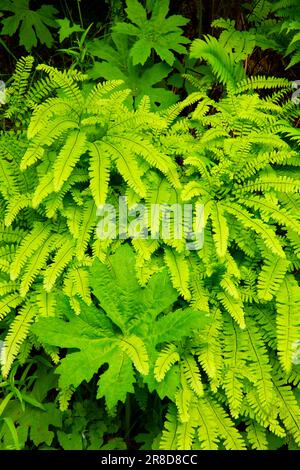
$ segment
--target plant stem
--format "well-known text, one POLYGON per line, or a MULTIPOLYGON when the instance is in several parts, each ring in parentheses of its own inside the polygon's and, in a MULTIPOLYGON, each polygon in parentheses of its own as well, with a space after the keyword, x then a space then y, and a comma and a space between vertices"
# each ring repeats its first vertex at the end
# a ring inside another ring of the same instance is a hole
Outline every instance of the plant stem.
POLYGON ((130 431, 131 413, 131 407, 130 394, 127 394, 127 397, 125 405, 125 438, 128 439, 129 439, 130 431))
POLYGON ((79 14, 80 24, 83 29, 83 22, 81 10, 80 3, 81 0, 77 0, 77 5, 79 14))

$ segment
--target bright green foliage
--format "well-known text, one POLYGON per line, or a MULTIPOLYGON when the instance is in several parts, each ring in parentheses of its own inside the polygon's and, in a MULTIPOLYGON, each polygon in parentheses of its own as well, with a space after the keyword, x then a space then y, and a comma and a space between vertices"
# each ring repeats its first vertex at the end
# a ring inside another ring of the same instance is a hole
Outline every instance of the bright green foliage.
POLYGON ((269 1, 261 0, 256 3, 248 16, 249 20, 256 25, 249 31, 254 35, 256 44, 263 49, 271 48, 286 57, 289 62, 286 67, 287 69, 298 64, 300 60, 299 46, 300 36, 300 9, 298 0, 287 0, 281 1, 273 0, 269 1))
POLYGON ((56 20, 56 22, 59 26, 59 41, 62 43, 65 39, 70 37, 73 34, 77 32, 82 32, 83 30, 80 25, 76 24, 74 24, 71 26, 70 22, 67 18, 63 18, 65 19, 56 20))
MULTIPOLYGON (((196 90, 171 107, 155 108, 157 77, 166 78, 169 65, 148 63, 145 69, 133 64, 124 71, 121 64, 130 64, 127 43, 122 57, 121 43, 105 44, 99 55, 99 74, 105 78, 114 67, 115 80, 94 85, 77 70, 63 71, 44 65, 37 66, 42 76, 29 88, 32 58, 21 60, 7 93, 8 103, 3 112, 4 119, 18 122, 20 132, 6 132, 0 135, 0 315, 4 344, 1 354, 3 379, 15 373, 16 364, 28 362, 32 351, 43 348, 59 374, 59 401, 62 414, 75 409, 67 424, 58 417, 53 424, 59 444, 65 448, 106 448, 102 437, 108 430, 106 418, 129 413, 132 398, 144 417, 149 415, 155 399, 155 418, 146 423, 145 432, 136 438, 145 448, 180 449, 262 449, 285 445, 297 449, 300 444, 300 429, 298 397, 299 371, 297 346, 300 339, 299 234, 300 183, 298 147, 300 134, 293 124, 300 114, 289 98, 292 84, 285 78, 247 77, 245 65, 253 48, 253 38, 235 30, 229 22, 217 22, 223 30, 219 40, 211 36, 196 40, 191 47, 192 58, 207 61, 205 77, 186 76, 196 90), (150 209, 151 204, 202 204, 204 208, 204 244, 189 252, 184 240, 176 240, 173 227, 169 238, 161 232, 161 218, 157 224, 158 239, 97 239, 97 208, 106 202, 117 208, 119 195, 126 195, 130 207, 140 202, 150 209), (75 405, 76 397, 86 387, 102 409, 100 422, 90 422, 75 405), (134 77, 150 73, 148 98, 126 89, 134 77), (88 440, 84 445, 79 436, 87 419, 88 440)), ((136 24, 151 22, 157 13, 166 18, 168 2, 147 2, 150 21, 140 3, 127 2, 127 15, 136 24)), ((18 419, 4 421, 15 447, 24 447, 25 439, 16 444, 18 419)), ((126 22, 124 28, 113 39, 141 29, 126 22)), ((44 440, 51 442, 49 423, 45 420, 44 440)), ((24 417, 24 429, 35 428, 29 417, 24 417)), ((13 396, 10 391, 2 405, 5 410, 13 396)), ((114 441, 115 448, 124 446, 124 440, 114 441)))
POLYGON ((19 43, 25 47, 28 52, 33 48, 37 46, 38 41, 44 44, 48 47, 51 47, 53 39, 48 27, 57 28, 58 26, 55 19, 55 15, 59 12, 51 5, 43 5, 37 10, 32 10, 30 7, 30 0, 1 0, 0 9, 14 14, 1 20, 3 26, 1 32, 2 35, 7 35, 11 36, 16 33, 19 28, 19 43))
MULTIPOLYGON (((41 342, 51 345, 79 349, 79 352, 72 352, 62 361, 57 370, 60 375, 60 388, 65 389, 71 386, 77 387, 84 380, 89 381, 92 377, 104 364, 108 364, 108 369, 100 375, 98 393, 98 397, 105 397, 107 408, 112 411, 119 400, 124 402, 127 394, 134 391, 133 385, 136 381, 134 369, 142 376, 147 376, 157 355, 157 349, 161 344, 179 341, 190 333, 192 329, 196 331, 202 328, 208 321, 207 316, 198 311, 183 309, 162 316, 158 315, 173 304, 177 294, 172 287, 165 269, 153 276, 145 288, 141 288, 136 280, 134 259, 132 250, 126 245, 118 249, 110 259, 110 269, 96 260, 91 269, 91 283, 94 295, 99 302, 101 309, 82 304, 80 316, 76 316, 65 302, 57 308, 68 318, 68 322, 54 318, 40 319, 32 330, 41 342)), ((188 376, 193 377, 189 372, 188 365, 192 365, 193 372, 196 376, 198 372, 197 366, 192 363, 192 356, 186 367, 188 376)), ((161 366, 156 365, 156 377, 162 381, 164 375, 161 366)), ((197 386, 194 380, 192 386, 197 386)))
POLYGON ((94 79, 103 78, 106 80, 122 80, 125 88, 129 88, 131 91, 129 103, 137 106, 145 95, 149 96, 152 106, 156 104, 166 107, 175 103, 178 98, 174 93, 162 86, 172 69, 167 63, 162 62, 150 65, 149 67, 137 65, 133 65, 132 60, 129 54, 129 46, 127 38, 122 34, 112 33, 110 41, 104 40, 95 40, 88 45, 89 52, 95 57, 101 59, 101 62, 97 60, 88 72, 89 76, 94 79))
POLYGON ((147 12, 138 0, 126 0, 127 7, 126 12, 131 23, 118 23, 114 26, 113 31, 136 38, 130 52, 132 59, 134 65, 140 64, 144 65, 151 53, 153 48, 161 60, 167 62, 170 66, 174 63, 175 57, 172 51, 180 53, 185 53, 185 47, 182 45, 189 43, 188 39, 182 35, 182 31, 181 27, 187 23, 186 19, 180 15, 174 15, 167 17, 169 9, 169 0, 156 0, 151 11, 151 18, 147 19, 147 12))
MULTIPOLYGON (((57 447, 57 441, 63 450, 96 450, 101 447, 105 448, 106 435, 109 431, 111 437, 118 429, 119 425, 116 419, 111 418, 107 419, 104 411, 100 410, 95 401, 76 402, 72 408, 63 412, 58 409, 52 398, 57 386, 57 377, 51 365, 40 356, 35 363, 29 365, 35 367, 35 374, 30 375, 30 368, 26 368, 21 377, 21 386, 16 387, 11 375, 9 380, 1 384, 6 392, 6 399, 1 401, 0 412, 1 419, 0 424, 0 450, 20 450, 26 447, 43 450, 57 447)), ((126 448, 121 438, 117 441, 113 438, 113 446, 121 448, 126 448)))
POLYGON ((236 63, 247 58, 252 53, 255 46, 255 36, 251 32, 245 31, 239 31, 235 29, 234 21, 221 19, 213 20, 212 26, 222 28, 223 30, 218 39, 219 44, 228 52, 230 52, 231 57, 233 58, 236 63))

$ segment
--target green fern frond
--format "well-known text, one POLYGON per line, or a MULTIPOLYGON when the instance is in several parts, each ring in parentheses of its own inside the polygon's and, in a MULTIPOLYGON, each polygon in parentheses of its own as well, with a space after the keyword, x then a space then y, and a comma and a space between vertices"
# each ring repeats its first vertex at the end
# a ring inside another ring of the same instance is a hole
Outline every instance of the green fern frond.
POLYGON ((1 298, 0 303, 0 319, 2 319, 9 313, 12 308, 14 308, 21 303, 22 299, 18 293, 11 293, 1 298))
POLYGON ((211 209, 211 213, 212 225, 214 232, 213 236, 216 247, 216 251, 218 255, 221 259, 225 257, 227 249, 227 245, 228 241, 229 233, 226 217, 224 217, 224 211, 221 205, 216 203, 211 209))
POLYGON ((149 360, 147 351, 145 345, 141 339, 134 335, 129 336, 120 338, 119 343, 121 348, 129 357, 132 361, 137 370, 143 375, 148 375, 149 371, 149 360))
POLYGON ((33 229, 27 234, 20 245, 17 249, 15 256, 10 269, 11 280, 17 279, 19 275, 21 270, 27 261, 30 257, 45 241, 49 236, 51 229, 49 224, 44 224, 36 222, 33 229))
POLYGON ((50 292, 45 291, 41 285, 36 291, 36 293, 35 298, 38 309, 38 313, 40 316, 51 317, 57 316, 57 317, 61 316, 57 310, 57 303, 56 294, 54 291, 50 292))
POLYGON ((224 48, 217 39, 211 36, 206 36, 205 40, 197 39, 192 43, 190 54, 192 58, 202 58, 208 61, 208 62, 212 68, 213 72, 217 77, 221 83, 233 89, 236 87, 236 83, 243 78, 240 70, 224 49, 224 48))
POLYGON ((22 343, 25 339, 28 333, 31 324, 36 314, 36 310, 34 305, 29 300, 20 310, 11 324, 7 335, 5 339, 4 352, 1 357, 2 373, 4 377, 7 377, 14 359, 17 355, 19 351, 20 347, 22 343))
POLYGON ((57 279, 65 268, 71 261, 74 255, 74 241, 66 237, 63 241, 63 245, 58 249, 56 253, 52 263, 46 268, 44 275, 44 287, 47 293, 52 290, 57 279))
POLYGON ((175 403, 178 411, 179 423, 187 423, 190 419, 191 404, 193 397, 193 393, 188 385, 184 375, 181 373, 180 385, 175 395, 175 403))
POLYGON ((229 213, 235 216, 244 225, 246 229, 250 229, 254 231, 259 235, 260 235, 267 247, 276 255, 282 258, 285 258, 285 254, 279 241, 276 236, 275 232, 267 225, 259 219, 254 218, 250 213, 241 207, 234 203, 230 205, 224 205, 224 209, 229 213))
POLYGON ((154 370, 154 375, 157 381, 160 382, 163 380, 166 374, 173 365, 180 360, 180 357, 177 350, 176 345, 170 344, 163 349, 160 353, 155 363, 154 370))
POLYGON ((89 274, 87 270, 82 267, 76 267, 72 268, 69 274, 72 278, 75 284, 76 293, 78 294, 87 305, 91 305, 91 300, 89 282, 89 274))
POLYGON ((265 428, 255 421, 251 420, 252 421, 249 421, 246 429, 247 431, 247 438, 251 445, 252 449, 261 450, 268 450, 268 444, 266 436, 266 432, 265 428))
POLYGON ((200 364, 211 380, 216 381, 219 375, 222 362, 222 354, 220 338, 221 334, 222 326, 222 317, 220 312, 218 309, 214 309, 211 313, 211 317, 212 321, 204 330, 200 337, 199 346, 196 351, 200 364))
POLYGON ((252 318, 247 318, 247 330, 245 330, 245 335, 247 333, 249 349, 249 358, 251 361, 248 366, 249 372, 250 380, 254 381, 255 387, 257 388, 259 400, 261 401, 263 407, 268 410, 272 405, 274 396, 271 375, 271 368, 269 358, 267 353, 267 349, 262 339, 262 335, 259 327, 254 322, 252 318))
POLYGON ((191 299, 191 295, 189 289, 189 268, 186 260, 184 255, 176 253, 174 250, 167 248, 165 251, 165 261, 167 265, 170 272, 171 277, 174 288, 178 290, 183 297, 187 300, 191 299))
POLYGON ((89 151, 91 159, 89 171, 90 175, 90 186, 91 190, 96 206, 98 207, 103 204, 105 204, 108 191, 109 178, 110 174, 110 157, 109 153, 105 152, 105 146, 101 145, 101 142, 95 142, 89 145, 89 151))
POLYGON ((292 365, 293 346, 295 342, 299 340, 300 334, 300 315, 299 311, 300 299, 300 288, 292 274, 287 274, 284 279, 278 290, 276 297, 276 302, 277 316, 276 314, 278 356, 283 369, 286 373, 290 372, 292 365))
POLYGON ((199 400, 203 400, 203 404, 208 407, 209 413, 213 416, 215 423, 217 429, 219 434, 224 440, 225 448, 228 450, 245 450, 245 444, 242 437, 234 425, 232 421, 221 406, 215 400, 210 397, 206 398, 202 398, 199 400))
POLYGON ((83 207, 81 222, 79 229, 79 233, 78 237, 76 241, 76 249, 75 253, 79 260, 82 260, 84 257, 85 251, 89 242, 92 233, 95 228, 97 222, 96 211, 96 207, 94 201, 91 199, 86 202, 84 209, 83 207))
POLYGON ((63 147, 58 155, 54 164, 53 174, 54 180, 54 189, 57 193, 61 189, 65 181, 67 181, 72 172, 73 169, 80 157, 86 149, 86 134, 81 131, 74 131, 69 134, 63 147))
POLYGON ((197 421, 192 419, 192 415, 190 420, 186 422, 182 422, 178 424, 177 437, 177 446, 178 450, 191 450, 195 432, 195 429, 197 425, 197 421))
POLYGON ((177 450, 177 439, 178 427, 177 412, 176 408, 174 404, 169 404, 168 411, 166 415, 166 419, 164 425, 164 429, 161 438, 159 448, 162 450, 177 450))
POLYGON ((232 317, 238 324, 243 330, 246 326, 245 323, 243 305, 241 301, 236 299, 226 292, 221 292, 218 294, 218 298, 225 309, 232 317))
POLYGON ((246 191, 254 191, 252 192, 261 191, 269 191, 272 189, 284 193, 291 193, 300 192, 300 181, 297 180, 288 176, 262 176, 253 182, 245 184, 240 190, 243 194, 246 191))
POLYGON ((197 363, 192 355, 187 355, 182 359, 181 364, 185 378, 187 382, 193 391, 197 396, 201 396, 204 394, 203 387, 199 370, 197 363))
POLYGON ((272 299, 279 289, 280 286, 287 271, 289 265, 288 261, 281 258, 275 256, 269 255, 265 260, 264 264, 258 278, 258 282, 257 286, 258 292, 258 297, 263 300, 268 301, 272 299))
POLYGON ((274 383, 276 392, 278 399, 279 415, 284 425, 287 430, 293 437, 299 446, 300 440, 300 412, 298 404, 295 396, 290 386, 286 384, 284 380, 280 379, 276 379, 274 383))
POLYGON ((25 266, 24 273, 21 280, 20 289, 20 293, 21 297, 25 297, 29 290, 36 277, 40 274, 41 269, 45 266, 50 253, 55 249, 55 245, 56 237, 51 235, 44 243, 30 258, 30 259, 25 266))

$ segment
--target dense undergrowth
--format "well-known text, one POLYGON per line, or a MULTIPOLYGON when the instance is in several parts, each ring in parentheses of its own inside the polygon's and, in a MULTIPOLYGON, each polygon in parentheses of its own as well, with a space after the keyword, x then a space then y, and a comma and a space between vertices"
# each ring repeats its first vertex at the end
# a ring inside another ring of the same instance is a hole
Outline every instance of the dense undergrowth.
MULTIPOLYGON (((2 27, 0 38, 7 55, 15 56, 9 45, 10 36, 25 49, 11 77, 1 89, 0 178, 0 350, 0 449, 280 449, 299 449, 300 443, 300 286, 300 237, 299 108, 295 82, 299 63, 300 7, 296 0, 246 2, 235 18, 214 18, 211 31, 199 31, 201 38, 189 33, 188 22, 168 0, 107 2, 110 20, 105 26, 86 24, 82 10, 77 23, 54 8, 22 2, 22 11, 13 0, 0 3, 2 27), (118 237, 99 237, 100 207, 115 208, 113 220, 120 226, 139 214, 133 230, 118 237), (154 228, 150 213, 152 206, 193 207, 194 222, 189 227, 176 211, 161 212, 154 228), (60 49, 41 63, 38 42, 51 46, 60 43, 60 49), (197 231, 197 207, 203 208, 201 238, 191 238, 197 231), (120 196, 127 203, 128 219, 122 219, 120 196), (147 233, 149 237, 136 237, 142 226, 147 233), (276 57, 279 67, 273 71, 272 57, 276 57), (167 216, 170 231, 163 230, 167 216)), ((200 19, 207 11, 205 2, 195 2, 200 19)))

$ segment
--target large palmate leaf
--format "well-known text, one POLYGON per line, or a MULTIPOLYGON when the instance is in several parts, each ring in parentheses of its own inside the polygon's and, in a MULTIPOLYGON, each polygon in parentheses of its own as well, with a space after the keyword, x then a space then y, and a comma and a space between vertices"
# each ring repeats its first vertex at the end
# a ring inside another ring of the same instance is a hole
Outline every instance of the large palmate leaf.
POLYGON ((113 33, 111 37, 112 44, 107 40, 95 40, 88 46, 90 51, 95 56, 102 60, 100 61, 95 61, 92 68, 88 72, 89 76, 94 79, 103 78, 107 80, 123 80, 125 88, 131 89, 131 94, 127 101, 131 104, 137 106, 145 95, 149 96, 153 109, 157 104, 164 108, 176 102, 178 98, 173 92, 167 89, 165 82, 172 69, 168 64, 161 62, 147 66, 133 65, 131 57, 129 55, 129 48, 128 43, 121 34, 113 33))
POLYGON ((60 388, 65 389, 71 386, 77 387, 84 380, 89 381, 105 363, 109 365, 108 370, 100 375, 98 397, 104 396, 108 407, 112 409, 119 400, 124 401, 128 392, 133 392, 133 384, 136 380, 133 367, 143 376, 148 375, 155 352, 156 345, 174 341, 192 334, 202 328, 209 321, 208 316, 191 309, 180 309, 170 313, 158 315, 173 304, 177 295, 171 284, 165 269, 152 277, 145 288, 140 287, 136 278, 133 250, 125 244, 110 258, 110 269, 97 260, 91 270, 91 283, 94 295, 98 299, 101 309, 92 305, 88 306, 81 301, 81 313, 78 317, 73 312, 65 299, 58 307, 67 320, 56 318, 41 318, 31 329, 44 344, 69 348, 69 352, 56 370, 60 375, 60 388), (118 386, 110 388, 113 380, 118 386))
POLYGON ((20 0, 16 1, 10 0, 1 1, 0 9, 13 13, 13 15, 1 20, 3 27, 0 33, 11 36, 17 31, 20 25, 19 37, 21 45, 25 46, 26 50, 29 51, 37 45, 38 40, 48 47, 52 46, 53 38, 47 26, 57 28, 58 26, 55 20, 55 15, 59 12, 51 5, 43 5, 37 10, 32 10, 30 7, 30 0, 20 0))
POLYGON ((129 20, 133 23, 117 23, 113 31, 138 38, 132 47, 130 53, 134 65, 139 64, 144 64, 150 55, 153 48, 161 59, 171 66, 176 58, 171 50, 180 53, 185 53, 185 47, 182 45, 189 43, 188 39, 182 35, 182 31, 181 26, 183 26, 188 22, 185 18, 179 15, 174 15, 167 17, 169 9, 169 0, 164 0, 156 1, 152 10, 151 18, 147 20, 147 12, 138 0, 127 0, 127 6, 126 10, 129 20))

